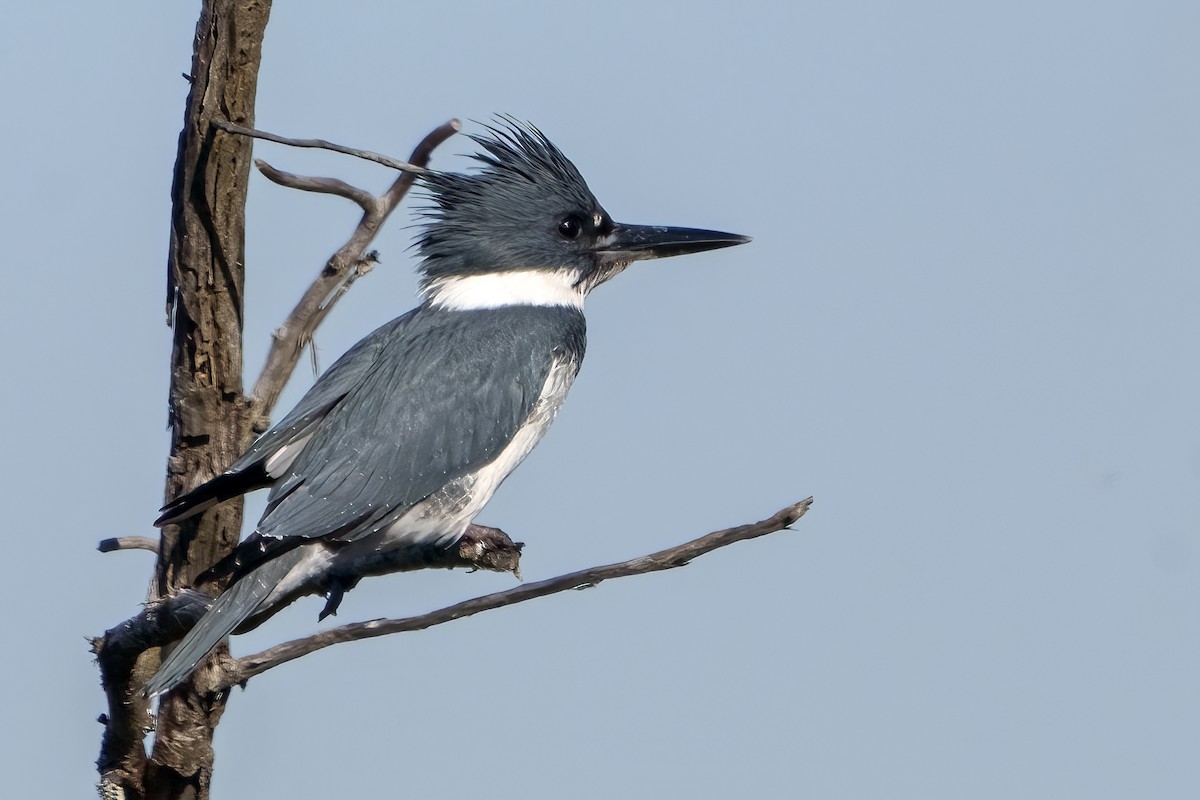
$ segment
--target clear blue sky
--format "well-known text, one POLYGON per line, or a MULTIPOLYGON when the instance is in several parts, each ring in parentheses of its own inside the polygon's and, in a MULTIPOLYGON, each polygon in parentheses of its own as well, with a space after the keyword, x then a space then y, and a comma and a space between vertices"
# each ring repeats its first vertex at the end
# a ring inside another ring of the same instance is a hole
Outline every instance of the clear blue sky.
MULTIPOLYGON (((277 4, 267 35, 257 111, 260 128, 404 155, 426 130, 453 116, 478 120, 503 111, 537 123, 574 160, 617 220, 722 228, 755 236, 753 245, 639 266, 591 296, 589 358, 554 430, 480 517, 526 540, 528 579, 645 553, 716 528, 760 518, 811 493, 817 504, 795 530, 719 552, 671 574, 629 579, 412 634, 335 648, 267 674, 234 696, 218 734, 216 796, 320 798, 344 794, 441 798, 930 798, 1195 797, 1200 794, 1200 268, 1200 5, 1187 2, 805 3, 401 4, 277 4)), ((162 490, 169 335, 162 314, 171 171, 187 87, 196 4, 16 5, 0 34, 5 311, 0 317, 7 514, 5 773, 12 796, 89 796, 104 704, 84 639, 136 612, 145 595, 151 555, 93 551, 103 536, 148 533, 162 490)), ((248 221, 247 376, 256 375, 273 329, 357 217, 346 201, 285 190, 253 177, 248 221)), ((322 364, 414 302, 411 214, 404 208, 377 241, 384 262, 344 300, 317 337, 322 364)), ((340 621, 411 614, 513 584, 506 576, 443 573, 371 579, 346 598, 340 621)), ((255 154, 289 171, 337 175, 377 191, 391 180, 387 171, 339 157, 264 145, 255 154)), ((233 646, 239 654, 318 629, 313 598, 233 646)), ((436 167, 462 168, 463 138, 439 152, 436 167)), ((302 368, 282 402, 293 403, 312 379, 302 368)))

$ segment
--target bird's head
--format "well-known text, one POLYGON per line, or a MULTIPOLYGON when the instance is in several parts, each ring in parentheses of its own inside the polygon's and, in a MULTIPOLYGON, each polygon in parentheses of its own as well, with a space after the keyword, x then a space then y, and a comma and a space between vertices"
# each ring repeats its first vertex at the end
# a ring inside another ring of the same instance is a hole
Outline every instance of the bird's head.
POLYGON ((485 150, 474 156, 484 167, 472 174, 431 172, 421 177, 431 202, 423 211, 428 219, 418 240, 423 272, 422 289, 432 302, 452 307, 491 307, 521 302, 579 304, 588 291, 613 277, 634 261, 699 252, 748 242, 748 236, 688 228, 634 225, 615 222, 594 196, 576 167, 537 128, 505 118, 482 134, 470 137, 485 150))

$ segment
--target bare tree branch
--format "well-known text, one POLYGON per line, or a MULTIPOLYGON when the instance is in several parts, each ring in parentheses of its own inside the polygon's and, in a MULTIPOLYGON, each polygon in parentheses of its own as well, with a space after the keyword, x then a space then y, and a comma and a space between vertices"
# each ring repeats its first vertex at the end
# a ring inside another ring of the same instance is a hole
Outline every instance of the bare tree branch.
MULTIPOLYGON (((328 599, 319 619, 335 614, 344 592, 352 590, 363 577, 383 575, 416 570, 465 568, 472 571, 481 570, 510 573, 520 578, 519 564, 524 543, 514 542, 505 532, 497 528, 472 524, 454 546, 448 549, 432 543, 416 544, 378 554, 369 568, 350 570, 334 566, 318 575, 309 576, 273 602, 250 617, 235 632, 240 634, 253 630, 301 597, 321 594, 328 599)), ((215 588, 218 594, 223 585, 215 588)))
POLYGON ((164 601, 155 601, 146 605, 140 613, 90 641, 110 710, 99 719, 105 727, 98 764, 102 777, 101 785, 110 793, 103 796, 141 797, 146 763, 143 739, 153 725, 148 701, 141 695, 141 689, 153 674, 159 663, 157 647, 176 641, 202 617, 213 598, 185 590, 164 601), (123 787, 123 794, 117 795, 112 787, 123 787))
POLYGON ((132 550, 136 549, 145 550, 157 553, 159 549, 159 541, 153 538, 140 536, 128 536, 124 537, 114 537, 101 540, 96 548, 101 552, 111 552, 121 550, 132 550))
MULTIPOLYGON (((384 194, 376 198, 361 190, 333 179, 296 176, 281 172, 264 164, 260 166, 271 180, 311 191, 323 191, 347 197, 364 208, 364 214, 350 238, 329 260, 285 321, 274 333, 272 345, 262 372, 250 396, 262 428, 312 335, 353 281, 370 269, 375 261, 365 252, 383 223, 413 185, 415 178, 413 170, 404 171, 384 194)), ((432 131, 412 151, 411 164, 396 161, 400 169, 427 164, 434 149, 459 130, 462 125, 455 118, 432 131)), ((288 144, 307 142, 298 146, 318 146, 310 140, 292 140, 267 135, 262 137, 288 144)), ((259 133, 222 123, 222 129, 254 136, 259 133)), ((341 152, 359 153, 336 145, 329 148, 341 152)))
POLYGON ((215 683, 213 691, 222 691, 289 661, 335 644, 404 632, 420 630, 490 610, 569 590, 593 587, 606 580, 682 567, 700 556, 731 544, 787 529, 807 512, 814 499, 810 497, 776 513, 768 519, 711 533, 680 545, 638 558, 604 566, 599 566, 464 601, 424 615, 398 619, 382 619, 344 625, 308 637, 287 642, 259 653, 226 662, 226 675, 215 683))
MULTIPOLYGON (((461 122, 457 119, 452 119, 428 134, 414 149, 410 155, 410 162, 423 166, 429 162, 434 149, 451 137, 461 129, 461 122)), ((404 172, 383 195, 385 202, 388 206, 389 211, 398 204, 414 183, 416 175, 411 172, 404 172)))
POLYGON ((414 172, 418 174, 426 172, 424 165, 413 162, 405 162, 373 152, 344 146, 318 139, 295 139, 241 126, 223 119, 213 119, 213 126, 232 134, 250 137, 301 148, 324 149, 364 159, 396 169, 414 172))
POLYGON ((376 209, 378 201, 371 193, 335 178, 300 176, 277 169, 261 159, 257 159, 253 162, 263 175, 273 182, 286 187, 306 191, 339 195, 356 203, 366 212, 370 213, 376 209))

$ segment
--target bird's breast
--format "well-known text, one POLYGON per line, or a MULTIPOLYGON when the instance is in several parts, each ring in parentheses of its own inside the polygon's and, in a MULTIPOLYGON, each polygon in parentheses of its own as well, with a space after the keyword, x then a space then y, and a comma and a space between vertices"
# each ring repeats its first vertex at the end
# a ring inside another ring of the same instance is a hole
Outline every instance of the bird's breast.
POLYGON ((382 532, 383 536, 373 542, 375 550, 411 544, 423 544, 434 541, 443 546, 448 546, 458 539, 508 475, 524 460, 545 434, 566 397, 578 371, 578 360, 573 354, 555 357, 529 414, 510 440, 492 459, 473 471, 453 480, 417 504, 382 532))

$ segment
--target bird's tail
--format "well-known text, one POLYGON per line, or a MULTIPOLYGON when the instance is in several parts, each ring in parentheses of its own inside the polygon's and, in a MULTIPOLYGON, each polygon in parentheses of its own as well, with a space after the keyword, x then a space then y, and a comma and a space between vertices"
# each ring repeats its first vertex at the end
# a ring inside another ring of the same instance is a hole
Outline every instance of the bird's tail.
POLYGON ((215 600, 206 613, 184 637, 161 665, 144 689, 145 696, 153 697, 171 690, 183 682, 197 665, 213 648, 260 608, 271 593, 304 556, 298 548, 262 564, 236 582, 215 600))

